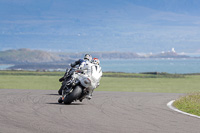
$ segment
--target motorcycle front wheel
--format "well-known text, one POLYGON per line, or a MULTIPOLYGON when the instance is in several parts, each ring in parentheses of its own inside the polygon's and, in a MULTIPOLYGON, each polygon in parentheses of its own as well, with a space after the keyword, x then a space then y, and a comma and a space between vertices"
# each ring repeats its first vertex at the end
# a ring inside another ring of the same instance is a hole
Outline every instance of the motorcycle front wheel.
POLYGON ((65 96, 64 101, 63 99, 64 104, 70 104, 75 100, 76 100, 80 97, 82 92, 82 88, 80 86, 76 86, 75 88, 69 95, 65 96))
POLYGON ((66 85, 66 81, 63 81, 61 86, 59 90, 58 89, 58 94, 61 95, 62 95, 62 91, 66 85))

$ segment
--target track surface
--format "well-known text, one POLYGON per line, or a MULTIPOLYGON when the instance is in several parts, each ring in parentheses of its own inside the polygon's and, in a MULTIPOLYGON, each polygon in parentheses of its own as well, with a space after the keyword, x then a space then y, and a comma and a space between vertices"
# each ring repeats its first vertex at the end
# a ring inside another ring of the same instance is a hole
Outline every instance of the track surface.
POLYGON ((57 100, 59 97, 56 90, 26 90, 4 89, 0 89, 0 133, 65 133, 136 133, 196 133, 200 131, 200 119, 195 118, 172 111, 166 105, 170 100, 178 98, 182 94, 156 93, 121 92, 94 92, 93 99, 89 101, 87 100, 83 101, 82 103, 78 102, 71 105, 58 104, 57 100))

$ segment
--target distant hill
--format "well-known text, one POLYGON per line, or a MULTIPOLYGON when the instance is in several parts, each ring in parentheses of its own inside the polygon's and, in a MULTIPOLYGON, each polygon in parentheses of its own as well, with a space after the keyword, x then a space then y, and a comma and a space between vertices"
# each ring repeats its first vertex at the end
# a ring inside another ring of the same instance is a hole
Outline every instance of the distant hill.
MULTIPOLYGON (((17 49, 19 50, 14 50, 0 51, 0 63, 8 63, 15 64, 24 63, 22 64, 31 63, 49 63, 66 61, 71 60, 75 60, 84 57, 84 54, 88 52, 75 53, 61 53, 49 52, 40 50, 22 49, 17 49)), ((158 54, 144 55, 138 55, 137 53, 129 52, 89 52, 93 57, 96 57, 100 59, 126 59, 145 58, 189 58, 189 56, 184 55, 180 55, 175 52, 169 51, 171 52, 163 52, 158 54)))
MULTIPOLYGON (((64 69, 72 62, 78 59, 83 58, 85 53, 63 53, 59 52, 59 53, 43 51, 39 50, 23 49, 17 49, 19 50, 14 50, 0 51, 0 64, 12 64, 16 65, 10 68, 11 69, 32 69, 36 70, 36 69, 40 70, 51 69, 64 69)), ((143 55, 138 55, 137 53, 125 52, 89 52, 92 56, 101 59, 99 60, 106 59, 126 59, 147 58, 191 58, 188 56, 184 55, 180 55, 175 52, 171 51, 172 52, 164 52, 157 54, 153 54, 147 55, 149 54, 143 55)))
MULTIPOLYGON (((141 58, 141 56, 137 55, 139 54, 128 52, 90 52, 88 53, 92 55, 92 57, 95 57, 101 59, 128 59, 141 58)), ((87 52, 81 52, 79 53, 56 53, 60 56, 58 57, 61 57, 76 59, 83 58, 84 56, 87 52)))
POLYGON ((149 58, 191 58, 189 56, 185 55, 180 55, 175 52, 170 52, 172 51, 168 52, 165 52, 153 55, 150 55, 149 58))
POLYGON ((13 50, 1 51, 0 54, 0 63, 9 64, 9 63, 13 64, 17 64, 24 63, 22 64, 31 63, 37 63, 52 62, 64 60, 64 59, 55 54, 48 52, 37 50, 23 49, 19 49, 17 50, 13 50))

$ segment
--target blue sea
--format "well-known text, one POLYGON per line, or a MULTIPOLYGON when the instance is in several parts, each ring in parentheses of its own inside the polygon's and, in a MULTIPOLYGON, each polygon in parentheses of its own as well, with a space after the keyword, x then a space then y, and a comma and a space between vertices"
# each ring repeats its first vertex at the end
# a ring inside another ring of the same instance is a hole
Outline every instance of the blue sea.
MULTIPOLYGON (((122 72, 133 73, 152 72, 160 72, 175 73, 179 74, 194 73, 200 73, 200 58, 198 59, 138 59, 124 60, 120 59, 116 60, 101 60, 100 64, 104 73, 109 71, 114 72, 122 72)), ((4 70, 13 65, 0 65, 0 70, 4 70)))
POLYGON ((160 72, 175 73, 179 74, 192 73, 200 73, 200 59, 137 59, 127 60, 123 60, 119 59, 121 60, 101 60, 101 64, 102 68, 103 71, 122 72, 132 73, 151 72, 160 72))
POLYGON ((0 70, 5 70, 10 67, 15 65, 4 64, 0 64, 0 70))

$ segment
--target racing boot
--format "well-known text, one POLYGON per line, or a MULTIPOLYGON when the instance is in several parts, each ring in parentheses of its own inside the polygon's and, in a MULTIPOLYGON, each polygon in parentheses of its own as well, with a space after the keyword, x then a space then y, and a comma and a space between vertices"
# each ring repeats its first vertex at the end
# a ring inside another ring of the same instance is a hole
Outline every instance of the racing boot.
POLYGON ((89 101, 92 97, 92 95, 88 95, 90 94, 86 95, 86 97, 89 101))
POLYGON ((87 95, 86 94, 86 98, 89 100, 93 98, 92 97, 93 89, 90 89, 87 95))

